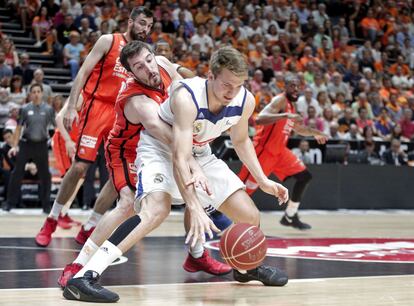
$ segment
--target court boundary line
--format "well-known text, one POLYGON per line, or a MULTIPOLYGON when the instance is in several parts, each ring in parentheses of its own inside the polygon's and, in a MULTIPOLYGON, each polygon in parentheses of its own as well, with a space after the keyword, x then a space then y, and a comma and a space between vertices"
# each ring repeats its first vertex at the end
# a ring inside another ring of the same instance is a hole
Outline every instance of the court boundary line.
MULTIPOLYGON (((347 280, 370 279, 397 278, 414 278, 414 274, 406 274, 402 275, 394 275, 372 276, 341 277, 323 278, 295 279, 290 279, 288 283, 303 283, 324 282, 332 280, 347 280)), ((216 285, 229 284, 235 284, 246 285, 235 281, 225 281, 221 282, 210 282, 188 283, 174 283, 154 284, 132 285, 117 285, 105 286, 105 288, 140 288, 168 286, 191 286, 200 285, 204 286, 218 284, 216 285)), ((18 288, 0 289, 0 292, 11 291, 34 291, 38 290, 40 291, 53 290, 57 290, 62 291, 62 289, 55 287, 49 287, 47 288, 18 288)), ((251 284, 259 283, 256 281, 251 284)))

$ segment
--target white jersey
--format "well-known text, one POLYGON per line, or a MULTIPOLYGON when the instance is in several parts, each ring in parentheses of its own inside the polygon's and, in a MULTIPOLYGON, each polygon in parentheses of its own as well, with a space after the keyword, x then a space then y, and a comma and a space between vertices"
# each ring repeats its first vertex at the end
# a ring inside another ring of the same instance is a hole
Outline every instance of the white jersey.
MULTIPOLYGON (((202 151, 204 147, 208 147, 208 143, 220 136, 233 125, 237 124, 241 117, 243 110, 247 94, 247 91, 243 86, 234 99, 217 114, 211 113, 208 108, 208 103, 207 86, 208 80, 198 77, 176 81, 183 85, 186 90, 191 94, 193 102, 197 108, 197 116, 193 124, 193 150, 196 154, 202 151)), ((169 97, 160 107, 159 114, 162 120, 173 126, 174 119, 174 115, 171 110, 169 97)), ((176 84, 174 84, 169 88, 176 88, 176 84)))

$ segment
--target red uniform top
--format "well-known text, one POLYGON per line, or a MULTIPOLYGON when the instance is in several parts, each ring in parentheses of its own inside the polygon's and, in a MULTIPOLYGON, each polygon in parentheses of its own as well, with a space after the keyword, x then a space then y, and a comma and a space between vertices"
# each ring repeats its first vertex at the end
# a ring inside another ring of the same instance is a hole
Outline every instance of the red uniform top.
POLYGON ((115 104, 117 96, 121 87, 122 82, 126 81, 128 77, 127 70, 122 65, 119 58, 121 50, 127 43, 127 41, 123 34, 113 34, 113 38, 111 47, 108 51, 95 66, 86 83, 82 91, 87 95, 87 98, 94 98, 104 102, 115 104))
MULTIPOLYGON (((294 121, 286 118, 277 121, 273 124, 260 126, 255 137, 253 141, 256 149, 265 149, 273 153, 277 153, 286 147, 288 140, 294 125, 294 121)), ((286 106, 283 112, 292 114, 296 113, 295 109, 291 102, 286 98, 286 106)))
POLYGON ((132 78, 128 79, 126 85, 125 89, 120 92, 115 105, 116 120, 108 138, 109 144, 111 145, 120 147, 124 149, 132 150, 134 154, 139 140, 139 134, 143 127, 141 123, 137 124, 134 124, 128 121, 124 114, 124 108, 126 103, 130 97, 140 95, 145 95, 159 104, 163 103, 168 97, 168 92, 167 90, 172 81, 171 77, 165 69, 159 66, 161 81, 161 88, 154 88, 141 83, 132 78))

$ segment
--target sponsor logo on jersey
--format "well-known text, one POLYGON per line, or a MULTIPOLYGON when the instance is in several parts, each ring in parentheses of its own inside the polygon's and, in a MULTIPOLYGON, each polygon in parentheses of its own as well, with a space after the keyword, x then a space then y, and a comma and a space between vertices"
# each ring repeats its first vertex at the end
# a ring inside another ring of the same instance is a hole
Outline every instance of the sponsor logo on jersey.
MULTIPOLYGON (((414 263, 414 239, 387 239, 365 238, 319 238, 297 239, 281 239, 270 237, 267 238, 268 249, 266 256, 325 260, 344 261, 373 262, 402 263, 414 263)), ((211 249, 218 249, 219 245, 218 241, 211 241, 205 246, 211 249)))
POLYGON ((99 138, 86 135, 82 135, 80 143, 80 147, 81 146, 89 148, 95 148, 97 141, 97 139, 99 138))

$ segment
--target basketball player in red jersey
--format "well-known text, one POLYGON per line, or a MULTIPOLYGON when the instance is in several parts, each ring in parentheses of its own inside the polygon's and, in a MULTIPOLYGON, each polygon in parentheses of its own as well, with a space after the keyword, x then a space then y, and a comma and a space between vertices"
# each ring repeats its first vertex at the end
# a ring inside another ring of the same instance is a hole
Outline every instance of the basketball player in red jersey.
MULTIPOLYGON (((78 183, 85 174, 90 164, 94 162, 101 142, 106 140, 115 120, 114 104, 122 84, 126 81, 128 75, 126 70, 119 61, 120 52, 127 42, 134 40, 145 40, 151 29, 153 22, 153 16, 151 11, 144 7, 135 7, 131 12, 126 33, 102 35, 98 40, 84 62, 75 80, 69 97, 68 108, 63 121, 66 128, 69 132, 75 120, 79 122, 80 133, 77 140, 75 159, 69 170, 64 177, 56 199, 49 215, 40 231, 35 238, 37 244, 45 247, 50 243, 52 234, 56 229, 57 219, 62 209, 74 192, 78 183), (81 91, 84 101, 79 119, 75 105, 81 91)), ((85 240, 90 235, 100 218, 117 197, 117 193, 112 184, 106 184, 102 191, 101 203, 95 205, 94 210, 86 225, 82 227, 79 237, 85 240)))
MULTIPOLYGON (((180 68, 173 64, 166 58, 162 56, 155 57, 151 52, 147 52, 146 62, 153 58, 154 64, 143 64, 139 61, 141 51, 136 50, 150 48, 145 44, 134 42, 137 46, 130 47, 130 43, 124 50, 126 58, 132 57, 135 61, 134 66, 139 67, 134 70, 134 78, 130 78, 118 96, 115 108, 116 114, 116 121, 110 133, 106 146, 106 157, 108 170, 113 184, 119 195, 119 199, 116 208, 103 217, 98 224, 95 230, 86 242, 74 262, 66 266, 58 281, 61 287, 65 287, 68 280, 72 278, 85 265, 98 249, 98 248, 122 222, 135 215, 133 204, 137 181, 137 174, 135 164, 136 152, 141 130, 145 128, 147 132, 161 138, 165 137, 162 128, 153 123, 158 115, 158 106, 168 98, 168 88, 173 80, 182 79, 180 68), (134 57, 130 54, 139 54, 134 57)), ((225 274, 231 271, 230 267, 211 258, 204 249, 190 248, 192 268, 191 272, 202 271, 217 275, 225 274)), ((201 170, 197 163, 194 159, 192 166, 193 173, 201 170)), ((184 69, 186 74, 192 73, 184 69)), ((128 65, 128 70, 132 69, 128 65)))
MULTIPOLYGON (((286 86, 285 92, 275 97, 259 114, 256 120, 257 125, 263 125, 258 129, 257 134, 254 138, 254 143, 257 156, 265 174, 268 176, 273 173, 282 181, 292 176, 296 180, 284 215, 280 222, 282 225, 289 226, 302 230, 311 229, 310 225, 300 221, 297 211, 303 194, 312 177, 311 174, 301 160, 286 147, 292 129, 298 134, 304 136, 314 136, 318 143, 323 144, 327 141, 328 136, 319 131, 305 126, 301 124, 302 120, 300 115, 296 114, 295 103, 298 98, 299 80, 294 77, 290 77, 285 80, 286 86)), ((259 186, 244 165, 239 174, 240 179, 245 183, 248 194, 253 194, 259 186)))

